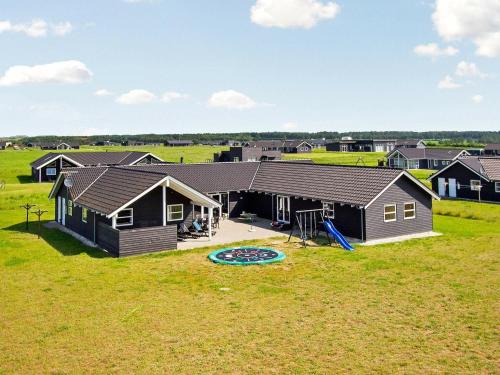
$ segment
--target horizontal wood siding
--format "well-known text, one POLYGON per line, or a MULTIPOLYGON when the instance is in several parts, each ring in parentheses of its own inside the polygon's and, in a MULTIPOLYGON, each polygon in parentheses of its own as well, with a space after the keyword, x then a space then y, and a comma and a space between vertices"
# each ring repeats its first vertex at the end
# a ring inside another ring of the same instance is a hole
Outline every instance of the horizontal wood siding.
POLYGON ((411 181, 407 177, 403 176, 392 185, 374 202, 365 210, 366 215, 365 219, 366 227, 366 240, 399 236, 430 231, 433 229, 432 214, 432 198, 420 188, 419 188, 411 181), (392 222, 384 222, 384 204, 396 204, 397 208, 397 220, 392 222), (416 202, 416 218, 412 219, 404 220, 404 202, 416 202))
POLYGON ((98 222, 96 229, 97 244, 102 248, 106 250, 111 254, 115 256, 119 256, 119 239, 120 231, 114 229, 110 226, 102 222, 98 222))
POLYGON ((338 230, 344 235, 349 237, 361 239, 362 237, 362 219, 361 210, 356 207, 352 207, 349 205, 342 205, 335 202, 334 207, 335 218, 333 219, 333 223, 338 230))
POLYGON ((103 223, 99 222, 97 226, 97 244, 111 254, 120 257, 155 252, 165 250, 177 249, 177 234, 176 225, 171 225, 156 227, 125 230, 120 230, 114 229, 110 226, 103 223))
POLYGON ((166 226, 119 231, 119 257, 148 253, 166 250, 172 250, 177 249, 177 225, 168 225, 166 226))

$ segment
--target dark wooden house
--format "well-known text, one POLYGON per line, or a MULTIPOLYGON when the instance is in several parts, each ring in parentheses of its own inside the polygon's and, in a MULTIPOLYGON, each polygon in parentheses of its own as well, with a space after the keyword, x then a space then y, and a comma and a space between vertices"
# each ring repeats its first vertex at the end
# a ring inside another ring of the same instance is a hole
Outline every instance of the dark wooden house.
POLYGON ((264 151, 262 148, 256 147, 230 147, 229 150, 219 152, 214 154, 213 162, 246 162, 251 161, 274 160, 281 160, 281 151, 272 151, 268 150, 264 151))
POLYGON ((121 256, 154 251, 176 249, 178 224, 191 222, 197 213, 208 212, 209 225, 214 215, 225 214, 230 217, 237 217, 244 211, 254 213, 263 219, 291 223, 297 210, 312 209, 327 211, 337 228, 345 235, 364 241, 432 231, 432 199, 438 197, 406 171, 388 168, 321 165, 296 162, 266 161, 264 162, 180 164, 163 164, 66 169, 58 178, 50 194, 55 200, 56 218, 58 222, 117 256, 121 256))
POLYGON ((41 142, 39 145, 42 150, 64 150, 79 149, 80 147, 79 143, 73 142, 57 141, 55 142, 41 142))
POLYGON ((468 156, 469 154, 466 150, 462 149, 440 148, 413 148, 401 147, 403 148, 398 148, 387 154, 387 165, 392 168, 417 169, 440 169, 450 165, 455 160, 461 157, 468 156))
POLYGON ((454 162, 432 175, 429 179, 431 181, 433 190, 441 197, 464 199, 481 201, 500 202, 500 157, 496 158, 490 157, 468 157, 455 160, 454 162))
POLYGON ((396 143, 395 147, 398 148, 406 147, 407 148, 425 148, 426 146, 425 142, 423 140, 419 139, 401 139, 396 141, 396 143))
POLYGON ((168 147, 184 147, 191 146, 193 145, 193 141, 191 140, 168 140, 164 142, 164 145, 168 147))
POLYGON ((386 152, 391 151, 395 148, 396 140, 368 139, 343 139, 338 141, 334 141, 326 144, 326 151, 347 152, 386 152))
POLYGON ((500 144, 495 144, 489 143, 491 144, 486 144, 484 148, 484 155, 489 156, 500 156, 500 144))
POLYGON ((147 152, 126 151, 122 152, 83 152, 61 153, 49 153, 36 160, 31 163, 32 177, 34 181, 38 182, 55 181, 62 169, 76 167, 100 166, 123 165, 147 164, 163 162, 159 157, 147 152))

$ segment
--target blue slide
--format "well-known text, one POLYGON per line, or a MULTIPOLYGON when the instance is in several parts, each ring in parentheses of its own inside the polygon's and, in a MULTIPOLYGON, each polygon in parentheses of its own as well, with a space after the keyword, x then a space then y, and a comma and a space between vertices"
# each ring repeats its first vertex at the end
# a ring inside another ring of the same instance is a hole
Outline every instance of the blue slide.
POLYGON ((343 236, 335 227, 331 221, 327 219, 325 219, 323 223, 325 228, 327 232, 333 236, 336 240, 344 249, 349 251, 353 251, 354 249, 346 240, 343 236))

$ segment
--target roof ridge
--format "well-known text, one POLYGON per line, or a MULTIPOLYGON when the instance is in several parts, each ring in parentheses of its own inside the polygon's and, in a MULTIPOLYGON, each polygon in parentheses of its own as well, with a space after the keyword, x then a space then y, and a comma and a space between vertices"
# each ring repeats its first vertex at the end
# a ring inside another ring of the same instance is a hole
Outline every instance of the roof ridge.
POLYGON ((106 168, 98 177, 83 190, 74 200, 75 201, 80 197, 95 183, 107 172, 109 168, 106 168))

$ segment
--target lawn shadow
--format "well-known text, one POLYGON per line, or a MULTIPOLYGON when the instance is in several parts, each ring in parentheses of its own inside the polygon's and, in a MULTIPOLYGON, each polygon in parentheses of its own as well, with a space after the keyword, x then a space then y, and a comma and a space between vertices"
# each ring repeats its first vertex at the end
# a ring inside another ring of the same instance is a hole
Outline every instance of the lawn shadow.
MULTIPOLYGON (((71 256, 85 254, 93 258, 105 258, 110 257, 110 255, 98 248, 94 248, 83 244, 81 242, 69 235, 56 229, 46 228, 45 225, 50 221, 48 220, 41 221, 40 234, 40 240, 43 240, 63 255, 66 256, 71 256)), ((38 222, 30 222, 29 230, 26 230, 26 222, 22 222, 2 229, 4 230, 21 233, 28 233, 36 235, 38 234, 38 222)), ((34 238, 32 243, 35 243, 38 239, 34 238)))
POLYGON ((30 183, 34 182, 32 176, 30 175, 18 175, 16 176, 19 183, 24 184, 30 183))

